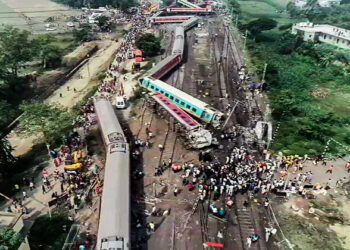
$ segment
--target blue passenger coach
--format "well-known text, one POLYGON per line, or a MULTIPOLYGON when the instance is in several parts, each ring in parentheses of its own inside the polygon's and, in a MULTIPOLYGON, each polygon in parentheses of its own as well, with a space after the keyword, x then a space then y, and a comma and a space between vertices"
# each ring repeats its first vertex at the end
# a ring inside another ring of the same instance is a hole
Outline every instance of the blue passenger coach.
POLYGON ((222 113, 212 108, 207 104, 203 102, 198 99, 191 96, 186 93, 159 80, 153 79, 148 77, 144 77, 140 82, 141 86, 147 89, 152 92, 160 92, 170 100, 177 106, 181 108, 189 113, 194 116, 202 120, 207 123, 211 123, 215 127, 219 126, 221 121, 222 113))

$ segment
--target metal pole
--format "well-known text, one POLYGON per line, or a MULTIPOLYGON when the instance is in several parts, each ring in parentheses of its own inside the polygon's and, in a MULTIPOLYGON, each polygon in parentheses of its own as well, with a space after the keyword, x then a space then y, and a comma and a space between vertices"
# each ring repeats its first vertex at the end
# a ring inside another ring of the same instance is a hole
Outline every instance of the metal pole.
POLYGON ((10 201, 14 201, 12 199, 2 193, 0 193, 0 197, 1 196, 10 201))
POLYGON ((89 64, 90 55, 88 53, 87 57, 88 57, 87 65, 88 75, 90 79, 90 75, 89 64))
POLYGON ((89 61, 88 59, 87 65, 88 75, 90 79, 90 74, 89 65, 89 61))
POLYGON ((52 219, 51 210, 49 204, 48 205, 49 213, 50 221, 52 219))
POLYGON ((267 65, 269 64, 265 63, 263 72, 262 81, 263 83, 265 81, 265 77, 267 68, 267 65))
POLYGON ((246 30, 245 33, 244 41, 244 45, 243 49, 245 52, 246 47, 246 43, 248 32, 248 30, 246 30))
POLYGON ((235 109, 239 102, 237 101, 232 109, 231 113, 230 113, 225 122, 221 130, 223 131, 228 122, 235 110, 235 109))

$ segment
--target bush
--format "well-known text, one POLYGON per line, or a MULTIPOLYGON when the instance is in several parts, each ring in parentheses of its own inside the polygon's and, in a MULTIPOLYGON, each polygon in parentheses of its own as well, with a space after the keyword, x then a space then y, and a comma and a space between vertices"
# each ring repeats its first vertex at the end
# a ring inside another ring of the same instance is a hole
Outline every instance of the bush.
POLYGON ((64 212, 53 212, 51 220, 49 215, 44 215, 37 218, 34 223, 29 233, 29 242, 32 249, 43 250, 51 249, 56 250, 61 250, 64 243, 67 235, 72 224, 72 222, 68 220, 68 214, 64 212), (64 231, 64 226, 66 228, 64 231))
POLYGON ((279 30, 282 31, 289 29, 293 26, 293 23, 288 23, 290 24, 285 24, 278 27, 279 30))
POLYGON ((137 86, 135 90, 134 89, 134 94, 133 96, 129 98, 129 102, 131 103, 135 102, 136 103, 143 95, 142 93, 145 91, 147 91, 142 88, 143 87, 137 86))
MULTIPOLYGON (((336 107, 343 112, 336 112, 333 102, 337 100, 314 96, 314 91, 323 86, 329 89, 330 95, 339 95, 339 88, 347 90, 350 76, 346 74, 347 54, 342 50, 322 44, 315 44, 304 42, 294 35, 279 32, 275 42, 261 40, 258 44, 250 38, 247 43, 253 63, 256 67, 255 71, 261 75, 264 63, 268 63, 266 77, 268 92, 274 123, 280 122, 280 127, 276 138, 271 146, 273 151, 282 151, 289 154, 302 154, 315 155, 322 154, 327 141, 332 138, 346 145, 350 145, 349 134, 350 129, 346 109, 346 104, 338 103, 336 107), (343 65, 333 63, 343 61, 343 65)), ((329 148, 329 155, 340 155, 345 153, 343 148, 335 144, 329 148)))
POLYGON ((246 27, 250 32, 253 36, 255 36, 259 34, 263 31, 270 30, 276 27, 278 23, 274 20, 269 18, 260 18, 249 22, 246 26, 246 27))
POLYGON ((13 229, 1 229, 0 232, 0 249, 18 249, 18 248, 20 245, 22 240, 21 239, 20 235, 12 230, 13 229))

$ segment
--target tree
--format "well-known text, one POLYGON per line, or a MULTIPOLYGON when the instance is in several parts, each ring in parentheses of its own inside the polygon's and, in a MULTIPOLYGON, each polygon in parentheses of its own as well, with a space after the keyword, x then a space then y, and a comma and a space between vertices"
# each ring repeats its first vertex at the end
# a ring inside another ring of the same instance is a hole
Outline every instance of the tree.
POLYGON ((60 137, 69 133, 72 129, 72 122, 74 118, 73 114, 65 108, 63 108, 55 104, 43 103, 32 103, 34 104, 22 105, 20 109, 24 112, 22 118, 21 118, 19 127, 21 134, 29 136, 41 134, 45 142, 50 144, 56 142, 60 137))
MULTIPOLYGON (((13 112, 12 113, 13 107, 5 100, 0 100, 0 129, 4 128, 6 126, 10 123, 13 112)), ((0 98, 4 98, 1 92, 0 97, 0 98)))
POLYGON ((0 173, 3 174, 3 175, 8 173, 15 164, 17 159, 11 153, 13 149, 10 144, 6 138, 1 138, 0 141, 0 173))
POLYGON ((93 39, 93 35, 91 31, 91 26, 87 24, 83 24, 80 29, 76 29, 73 31, 73 35, 75 39, 76 42, 84 42, 91 41, 93 39))
POLYGON ((155 37, 153 34, 147 33, 143 35, 136 41, 136 46, 142 51, 144 56, 150 56, 148 57, 155 56, 160 52, 161 47, 159 38, 155 37))
POLYGON ((54 67, 60 66, 61 60, 61 59, 63 52, 58 46, 52 45, 53 40, 54 42, 54 37, 51 35, 45 34, 43 35, 39 35, 34 39, 33 40, 34 48, 33 46, 34 54, 41 60, 42 66, 43 68, 54 67))
POLYGON ((68 219, 68 210, 60 208, 58 209, 53 209, 51 219, 49 215, 43 215, 36 218, 33 225, 30 229, 28 237, 31 247, 31 249, 41 249, 39 250, 48 249, 54 250, 57 249, 64 249, 63 246, 68 233, 73 222, 68 219), (66 227, 66 230, 63 230, 63 227, 66 227))
POLYGON ((260 18, 249 22, 246 26, 246 27, 250 32, 251 34, 255 36, 266 30, 270 30, 276 27, 278 23, 274 20, 269 18, 260 18))
POLYGON ((302 39, 296 35, 291 34, 288 32, 282 35, 279 40, 278 49, 279 53, 284 54, 291 54, 296 49, 303 43, 302 39))
POLYGON ((237 14, 236 15, 241 13, 240 6, 240 4, 235 0, 230 0, 228 3, 230 9, 233 14, 237 14))
POLYGON ((109 29, 110 25, 109 18, 106 16, 102 16, 104 15, 100 16, 97 19, 98 23, 97 24, 100 28, 101 30, 105 30, 104 31, 109 29))
POLYGON ((166 6, 170 6, 173 2, 173 0, 162 0, 163 5, 166 6))
POLYGON ((0 58, 0 62, 3 68, 7 69, 13 77, 17 77, 19 68, 23 63, 28 61, 32 59, 33 51, 32 49, 33 45, 29 38, 30 33, 28 31, 22 30, 17 29, 10 26, 6 26, 5 28, 0 31, 0 52, 1 50, 0 58))
POLYGON ((91 1, 79 0, 53 0, 56 2, 60 3, 65 4, 74 8, 88 7, 95 8, 109 6, 120 9, 124 11, 128 9, 137 5, 137 1, 135 0, 95 0, 91 1))
POLYGON ((0 232, 0 249, 18 249, 19 246, 21 242, 21 239, 18 233, 15 232, 11 229, 1 229, 0 232))

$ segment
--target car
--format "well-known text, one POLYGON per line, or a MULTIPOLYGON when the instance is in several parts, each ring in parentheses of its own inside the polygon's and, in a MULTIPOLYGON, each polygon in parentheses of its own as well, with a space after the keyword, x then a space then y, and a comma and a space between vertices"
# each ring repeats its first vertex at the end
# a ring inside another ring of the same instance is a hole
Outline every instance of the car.
POLYGON ((46 31, 55 31, 57 29, 54 27, 49 27, 51 28, 46 28, 46 31))
POLYGON ((116 108, 118 109, 122 109, 126 108, 126 98, 125 98, 122 96, 116 96, 115 103, 116 108))
POLYGON ((68 22, 67 25, 69 27, 74 27, 75 26, 73 22, 68 22))

